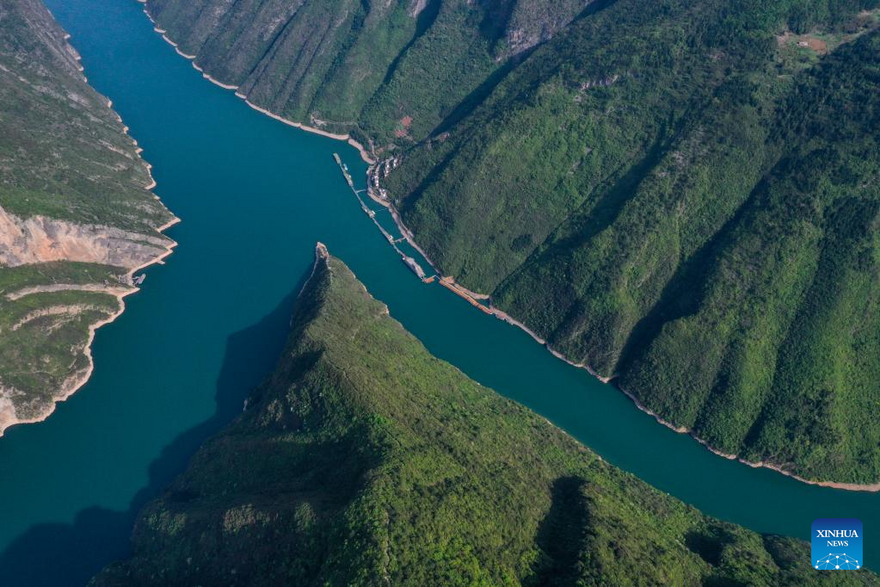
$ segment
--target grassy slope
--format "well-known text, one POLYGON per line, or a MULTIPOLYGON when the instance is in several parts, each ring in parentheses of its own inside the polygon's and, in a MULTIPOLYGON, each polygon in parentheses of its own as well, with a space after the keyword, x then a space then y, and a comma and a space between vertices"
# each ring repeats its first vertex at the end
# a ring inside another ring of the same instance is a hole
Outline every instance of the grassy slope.
POLYGON ((471 289, 491 294, 494 304, 522 321, 567 356, 607 376, 620 374, 625 387, 673 424, 692 428, 718 449, 776 463, 808 478, 873 483, 880 479, 880 427, 868 417, 879 403, 872 381, 880 364, 873 295, 876 181, 876 96, 877 0, 664 1, 618 0, 591 3, 500 2, 394 2, 367 11, 354 1, 326 8, 333 17, 318 19, 314 3, 260 2, 260 14, 287 8, 283 34, 251 53, 216 50, 217 38, 239 43, 267 30, 264 18, 248 21, 221 16, 218 1, 149 0, 157 19, 201 64, 245 85, 258 102, 293 118, 335 120, 384 149, 392 142, 405 151, 385 185, 417 239, 441 270, 471 289), (819 42, 822 50, 800 47, 798 42, 819 42))
POLYGON ((39 214, 84 223, 102 224, 155 235, 153 228, 167 222, 172 215, 142 188, 150 182, 146 164, 138 158, 131 140, 122 133, 123 126, 104 98, 91 89, 79 71, 74 50, 63 40, 64 32, 51 18, 44 6, 36 0, 10 0, 0 10, 0 29, 4 33, 0 45, 0 83, 4 91, 0 95, 0 168, 4 169, 0 183, 0 205, 9 212, 25 217, 39 214))
MULTIPOLYGON (((173 216, 144 188, 150 181, 148 170, 106 99, 89 87, 79 70, 75 52, 64 40, 64 33, 38 0, 9 0, 0 5, 0 208, 25 219, 37 215, 81 224, 109 226, 141 235, 156 236, 155 228, 169 221, 173 216)), ((89 366, 83 351, 90 326, 118 311, 117 299, 105 293, 74 291, 28 295, 12 302, 4 295, 34 285, 70 284, 117 287, 124 276, 123 268, 77 263, 57 262, 0 269, 0 373, 0 409, 12 402, 20 420, 44 414, 56 394, 70 383, 71 375, 80 374, 89 366), (29 313, 50 310, 61 313, 36 318, 17 328, 12 328, 29 313)))
POLYGON ((867 573, 819 574, 806 565, 808 545, 789 539, 761 535, 711 519, 607 464, 539 416, 477 384, 450 365, 435 358, 373 299, 342 262, 321 259, 294 310, 290 340, 274 374, 253 394, 243 415, 198 451, 186 472, 141 513, 134 534, 135 556, 102 572, 93 585, 212 584, 237 585, 316 585, 320 584, 471 585, 655 584, 796 585, 835 580, 845 584, 876 584, 876 576, 867 573))

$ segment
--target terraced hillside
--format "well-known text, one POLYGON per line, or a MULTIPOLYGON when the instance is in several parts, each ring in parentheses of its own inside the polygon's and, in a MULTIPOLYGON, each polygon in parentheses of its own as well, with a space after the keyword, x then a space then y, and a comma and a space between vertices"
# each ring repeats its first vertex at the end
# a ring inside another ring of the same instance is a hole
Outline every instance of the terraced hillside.
POLYGON ((808 565, 808 545, 792 539, 759 534, 710 518, 609 465, 541 417, 470 380, 452 366, 435 358, 373 299, 346 266, 319 246, 315 270, 296 303, 289 342, 273 375, 253 393, 242 416, 198 450, 187 471, 141 513, 134 532, 134 556, 101 572, 91 585, 600 585, 658 584, 681 585, 871 585, 879 582, 870 572, 818 573, 808 565))
POLYGON ((583 3, 470 2, 456 1, 329 4, 283 0, 268 3, 147 0, 157 24, 208 72, 265 108, 305 123, 360 135, 385 162, 381 183, 415 238, 443 274, 484 295, 572 361, 618 380, 639 402, 678 429, 691 431, 719 451, 770 464, 808 479, 865 484, 880 482, 880 427, 870 416, 880 405, 876 377, 880 362, 876 304, 878 28, 877 0, 662 1, 618 0, 583 3))
POLYGON ((148 190, 152 183, 149 170, 108 102, 86 83, 75 50, 67 43, 65 34, 38 0, 9 0, 0 5, 0 433, 11 424, 41 419, 51 412, 55 401, 72 393, 86 378, 92 366, 88 351, 92 329, 121 311, 121 296, 134 290, 129 274, 133 269, 152 262, 168 252, 173 243, 156 230, 175 219, 148 190))

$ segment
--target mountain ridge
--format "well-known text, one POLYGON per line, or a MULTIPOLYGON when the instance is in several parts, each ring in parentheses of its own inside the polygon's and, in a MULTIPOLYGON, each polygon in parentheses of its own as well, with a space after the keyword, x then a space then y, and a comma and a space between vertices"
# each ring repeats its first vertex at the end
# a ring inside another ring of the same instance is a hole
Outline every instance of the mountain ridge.
MULTIPOLYGON (((875 272, 865 251, 855 273, 817 270, 822 248, 826 266, 833 253, 824 246, 848 231, 860 234, 860 251, 870 244, 873 224, 851 225, 841 215, 825 237, 824 212, 810 217, 809 208, 833 210, 846 201, 871 217, 873 171, 857 161, 871 161, 877 132, 871 95, 876 86, 872 53, 877 41, 877 2, 783 0, 741 3, 619 0, 590 6, 543 42, 487 69, 471 68, 458 76, 463 83, 479 69, 482 81, 452 108, 407 92, 365 108, 350 129, 379 159, 394 160, 380 186, 406 225, 437 268, 464 287, 490 296, 492 304, 573 364, 585 365, 605 379, 615 376, 639 404, 680 430, 688 429, 718 452, 768 464, 805 480, 871 486, 880 478, 880 429, 864 418, 880 401, 869 383, 880 358, 875 340, 855 317, 875 304, 867 282, 875 272), (815 190, 848 174, 862 178, 821 193, 815 190), (841 302, 832 326, 831 310, 815 299, 841 302), (796 329, 811 341, 791 351, 796 329), (849 329, 861 332, 858 342, 833 334, 849 329), (780 229, 773 225, 772 210, 789 225, 780 229), (813 192, 797 185, 810 172, 813 192), (830 274, 823 291, 812 280, 830 274), (411 110, 408 96, 416 96, 420 110, 411 110), (841 105, 836 119, 828 102, 841 105)), ((450 73, 443 59, 407 73, 412 81, 450 73)), ((189 27, 175 18, 176 0, 163 0, 159 26, 189 27)), ((305 108, 288 114, 324 119, 305 108)), ((460 6, 451 1, 440 6, 451 16, 460 6)), ((277 65, 286 77, 293 80, 300 74, 277 65)), ((446 54, 440 41, 433 45, 435 54, 446 54)), ((470 30, 459 23, 456 35, 470 30)))
POLYGON ((252 393, 241 416, 201 448, 184 473, 140 513, 134 532, 133 557, 108 567, 92 581, 92 586, 170 584, 266 585, 270 584, 533 585, 658 583, 692 585, 727 581, 731 584, 873 584, 877 577, 865 571, 833 577, 810 568, 806 544, 788 538, 765 536, 708 517, 610 465, 538 415, 467 378, 458 369, 434 357, 388 313, 388 307, 373 298, 352 272, 318 245, 314 268, 294 307, 289 341, 274 373, 252 393))

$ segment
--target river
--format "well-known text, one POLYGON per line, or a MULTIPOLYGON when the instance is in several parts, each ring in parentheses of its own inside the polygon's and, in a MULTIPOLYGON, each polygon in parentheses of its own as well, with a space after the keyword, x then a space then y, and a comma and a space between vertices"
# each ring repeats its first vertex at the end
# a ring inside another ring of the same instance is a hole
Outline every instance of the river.
MULTIPOLYGON (((423 285, 400 260, 359 207, 331 156, 338 151, 360 184, 366 168, 356 151, 343 143, 296 130, 257 113, 231 93, 209 83, 157 35, 135 0, 48 0, 48 4, 80 52, 90 82, 111 100, 154 166, 157 193, 182 222, 167 233, 180 244, 165 265, 150 268, 142 291, 127 298, 127 311, 114 323, 99 330, 94 345, 95 372, 91 380, 44 423, 12 427, 0 441, 0 583, 7 585, 77 585, 129 549, 128 539, 138 509, 182 469, 200 442, 238 414, 249 390, 271 370, 285 340, 293 298, 311 265, 315 242, 321 239, 428 349, 482 383, 540 412, 614 464, 707 513, 764 532, 783 533, 807 540, 814 517, 860 517, 869 535, 880 525, 880 495, 812 487, 768 470, 753 468, 715 456, 690 438, 659 425, 618 391, 553 357, 522 331, 481 313, 438 285, 423 285)), ((879 567, 880 541, 868 539, 865 550, 868 567, 879 567)))

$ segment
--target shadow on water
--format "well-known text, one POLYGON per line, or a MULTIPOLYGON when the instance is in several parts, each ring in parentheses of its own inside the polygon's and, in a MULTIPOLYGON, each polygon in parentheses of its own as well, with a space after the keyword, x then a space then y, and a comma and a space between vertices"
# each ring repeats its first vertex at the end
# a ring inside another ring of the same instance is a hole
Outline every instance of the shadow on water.
POLYGON ((182 471, 199 446, 208 438, 234 419, 241 412, 245 398, 275 367, 287 338, 291 314, 296 297, 308 277, 308 272, 273 311, 254 325, 229 336, 216 387, 216 409, 212 417, 175 438, 149 466, 149 483, 135 495, 128 510, 120 512, 98 507, 90 507, 78 512, 73 524, 41 524, 33 526, 13 541, 0 556, 0 576, 5 587, 36 587, 62 585, 83 585, 102 568, 114 560, 127 556, 131 552, 130 535, 137 513, 150 500, 156 497, 182 471), (95 544, 118 545, 114 551, 93 548, 95 544))

